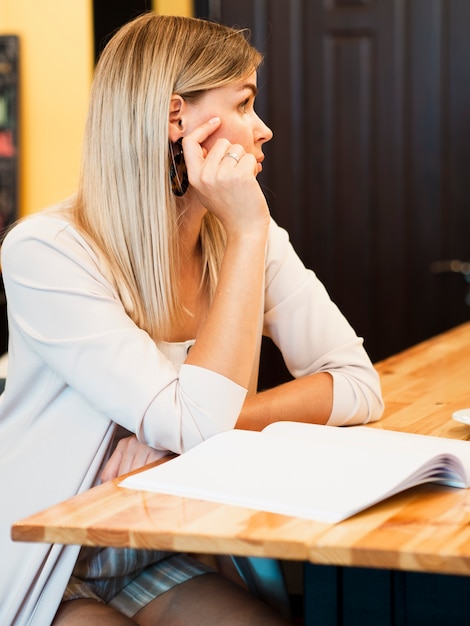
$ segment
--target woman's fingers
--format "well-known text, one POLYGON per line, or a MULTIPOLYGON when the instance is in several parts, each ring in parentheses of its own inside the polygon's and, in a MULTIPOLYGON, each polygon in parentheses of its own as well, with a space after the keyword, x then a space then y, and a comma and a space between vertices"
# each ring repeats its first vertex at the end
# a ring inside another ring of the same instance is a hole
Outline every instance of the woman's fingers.
POLYGON ((215 174, 217 168, 221 167, 234 169, 243 159, 243 165, 248 167, 248 172, 256 177, 260 168, 253 155, 247 154, 241 144, 231 144, 229 140, 224 138, 218 138, 209 149, 203 145, 212 134, 219 128, 221 121, 219 117, 214 117, 194 130, 183 138, 183 147, 190 183, 198 185, 203 169, 207 172, 215 174))
POLYGON ((127 473, 162 458, 166 453, 151 447, 138 441, 135 435, 120 440, 104 468, 101 475, 101 481, 105 482, 123 474, 127 473))
POLYGON ((183 139, 183 146, 189 181, 195 190, 202 205, 210 212, 220 219, 227 233, 253 229, 260 219, 264 222, 269 218, 269 212, 266 202, 256 178, 260 168, 254 155, 246 152, 243 145, 234 143, 223 137, 212 137, 211 142, 207 141, 220 126, 220 118, 214 118, 194 130, 183 139))
POLYGON ((216 168, 227 164, 225 157, 231 154, 232 166, 238 164, 242 157, 246 154, 243 146, 236 144, 231 144, 226 138, 218 138, 209 149, 203 145, 207 140, 220 126, 220 118, 216 117, 198 127, 183 139, 183 148, 189 176, 197 184, 203 167, 206 171, 214 171, 216 168))
POLYGON ((207 150, 202 145, 219 127, 221 121, 219 117, 215 117, 198 127, 184 138, 183 139, 183 147, 186 163, 189 168, 197 166, 201 167, 207 155, 207 150))
POLYGON ((106 464, 101 474, 101 482, 106 482, 115 478, 119 475, 119 470, 121 465, 122 457, 122 453, 118 446, 109 459, 106 464))

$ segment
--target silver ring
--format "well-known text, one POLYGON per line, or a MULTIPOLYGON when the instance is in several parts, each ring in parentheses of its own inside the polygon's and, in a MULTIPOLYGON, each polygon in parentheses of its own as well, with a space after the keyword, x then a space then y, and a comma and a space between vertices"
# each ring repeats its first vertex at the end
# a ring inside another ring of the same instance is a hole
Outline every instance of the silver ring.
POLYGON ((240 158, 237 153, 231 152, 229 152, 225 154, 223 158, 229 157, 232 158, 237 161, 237 164, 240 160, 240 158))

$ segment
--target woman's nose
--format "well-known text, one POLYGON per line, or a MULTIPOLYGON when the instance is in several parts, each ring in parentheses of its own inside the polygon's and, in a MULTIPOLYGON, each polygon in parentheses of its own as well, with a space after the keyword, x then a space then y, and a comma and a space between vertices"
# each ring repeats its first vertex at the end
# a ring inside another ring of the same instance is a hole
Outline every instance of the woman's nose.
POLYGON ((259 124, 259 128, 257 130, 258 138, 257 140, 262 142, 263 143, 264 143, 272 139, 273 135, 273 131, 258 117, 259 124))

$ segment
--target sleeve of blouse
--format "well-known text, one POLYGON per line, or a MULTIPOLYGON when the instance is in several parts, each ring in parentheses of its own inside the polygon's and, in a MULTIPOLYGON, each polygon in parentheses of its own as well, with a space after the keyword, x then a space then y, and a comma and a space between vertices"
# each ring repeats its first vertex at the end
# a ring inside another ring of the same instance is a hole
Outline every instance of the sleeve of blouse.
POLYGON ((129 318, 111 285, 101 273, 95 256, 81 237, 67 223, 51 218, 39 218, 24 222, 13 229, 6 238, 2 248, 2 266, 8 300, 9 321, 27 344, 32 358, 46 363, 52 374, 81 395, 94 410, 137 434, 139 439, 158 449, 182 452, 214 434, 234 427, 246 395, 246 390, 227 378, 207 369, 183 364, 179 371, 158 349, 154 341, 129 318))
POLYGON ((295 377, 301 377, 317 372, 329 372, 333 378, 333 406, 328 425, 348 425, 378 420, 382 416, 383 406, 379 377, 363 346, 363 340, 358 337, 338 308, 331 300, 323 285, 311 270, 306 269, 292 247, 285 231, 272 221, 268 246, 267 259, 264 333, 271 338, 280 350, 291 374, 295 377))

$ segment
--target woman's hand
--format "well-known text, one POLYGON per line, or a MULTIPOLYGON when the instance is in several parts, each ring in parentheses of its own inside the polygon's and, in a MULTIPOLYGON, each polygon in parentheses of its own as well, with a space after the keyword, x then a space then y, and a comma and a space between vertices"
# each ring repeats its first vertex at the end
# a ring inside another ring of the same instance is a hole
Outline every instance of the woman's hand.
POLYGON ((220 137, 211 142, 206 140, 220 128, 220 119, 216 118, 192 130, 183 140, 184 153, 194 200, 220 220, 227 236, 227 242, 219 272, 217 287, 205 320, 199 328, 196 342, 188 353, 185 364, 198 366, 217 373, 248 390, 260 338, 265 268, 265 256, 270 220, 267 204, 256 177, 259 165, 254 155, 247 153, 241 144, 232 144, 228 139, 220 137), (236 158, 226 155, 234 153, 236 158))
POLYGON ((101 481, 104 482, 111 480, 121 475, 140 468, 146 465, 162 458, 169 453, 166 451, 157 450, 138 441, 135 435, 121 439, 104 467, 101 476, 101 481))
POLYGON ((260 170, 260 166, 254 155, 246 152, 241 144, 231 144, 228 139, 218 138, 208 151, 203 147, 204 143, 220 125, 220 118, 215 118, 193 130, 183 140, 184 153, 190 183, 196 191, 202 205, 209 211, 218 217, 224 226, 228 236, 233 233, 247 233, 255 231, 262 225, 266 229, 269 222, 269 209, 256 177, 260 170))

